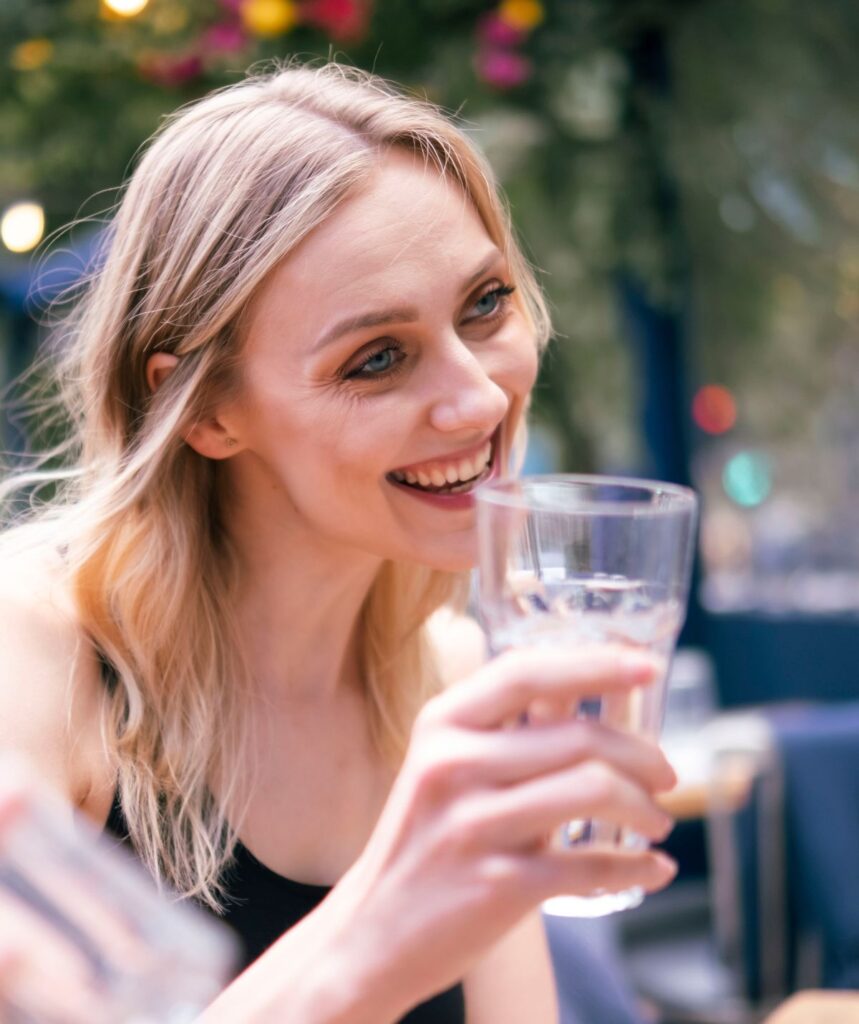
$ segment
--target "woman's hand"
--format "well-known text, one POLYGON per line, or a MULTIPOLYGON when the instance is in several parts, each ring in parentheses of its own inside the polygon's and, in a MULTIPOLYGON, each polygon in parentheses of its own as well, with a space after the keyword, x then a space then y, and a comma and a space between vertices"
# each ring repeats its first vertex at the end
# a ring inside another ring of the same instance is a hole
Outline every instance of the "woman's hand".
POLYGON ((656 792, 671 788, 677 780, 665 757, 652 742, 599 724, 568 717, 525 727, 509 727, 533 707, 569 707, 584 698, 624 694, 653 680, 661 667, 653 657, 626 649, 604 646, 588 650, 520 649, 504 654, 426 705, 415 725, 408 754, 378 824, 361 858, 334 892, 352 898, 362 942, 377 950, 387 985, 403 989, 403 1009, 456 982, 494 941, 545 898, 558 894, 588 894, 598 889, 616 891, 639 885, 650 891, 666 885, 676 872, 673 862, 658 852, 611 849, 558 850, 547 839, 564 820, 593 817, 629 828, 655 841, 665 838, 673 823, 653 800, 656 792))
POLYGON ((659 852, 613 849, 557 850, 548 837, 565 820, 592 817, 630 828, 654 841, 664 839, 673 823, 654 801, 654 793, 673 787, 675 775, 655 743, 597 723, 566 717, 545 722, 546 708, 570 708, 583 699, 607 695, 616 707, 637 687, 653 682, 661 667, 651 656, 603 645, 589 649, 519 649, 500 656, 428 703, 416 721, 407 755, 375 829, 363 853, 320 906, 257 961, 214 1006, 206 1022, 279 1020, 288 1008, 293 1020, 331 1024, 390 1024, 410 1008, 460 980, 480 956, 529 911, 549 896, 641 887, 651 891, 665 886, 675 874, 675 864, 659 852), (514 725, 536 707, 543 710, 543 724, 514 725), (250 1000, 260 1009, 250 1014, 250 1000))

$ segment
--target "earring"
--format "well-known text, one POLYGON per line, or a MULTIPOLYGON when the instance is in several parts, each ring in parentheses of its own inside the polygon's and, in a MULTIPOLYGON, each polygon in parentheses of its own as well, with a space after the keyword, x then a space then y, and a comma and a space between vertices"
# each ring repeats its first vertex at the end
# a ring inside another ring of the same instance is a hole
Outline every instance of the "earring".
POLYGON ((237 444, 237 440, 232 437, 227 437, 224 442, 226 447, 232 448, 237 444))

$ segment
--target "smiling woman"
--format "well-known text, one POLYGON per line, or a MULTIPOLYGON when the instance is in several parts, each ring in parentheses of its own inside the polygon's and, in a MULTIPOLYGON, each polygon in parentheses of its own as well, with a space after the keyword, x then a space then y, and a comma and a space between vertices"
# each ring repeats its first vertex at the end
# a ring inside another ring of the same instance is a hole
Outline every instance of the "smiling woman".
POLYGON ((472 483, 460 483, 460 462, 474 478, 473 460, 490 444, 494 467, 504 466, 536 373, 537 351, 533 324, 512 297, 509 260, 491 241, 477 213, 458 184, 406 151, 385 153, 359 194, 333 212, 262 285, 247 316, 241 394, 233 405, 222 405, 217 420, 194 428, 196 442, 217 453, 223 430, 254 458, 233 458, 224 468, 234 493, 255 496, 243 504, 244 532, 261 538, 271 522, 301 551, 325 547, 315 555, 343 568, 356 554, 446 570, 466 569, 475 562, 472 483))
POLYGON ((0 548, 0 745, 17 746, 92 819, 126 838, 155 876, 224 916, 241 934, 251 966, 211 1008, 212 1021, 456 1021, 544 1024, 556 1016, 545 942, 534 907, 552 893, 661 886, 673 871, 657 853, 556 853, 545 841, 554 824, 575 817, 604 817, 656 838, 667 828, 652 794, 673 778, 661 754, 646 742, 582 721, 509 730, 534 700, 563 700, 647 683, 654 666, 611 650, 509 654, 484 667, 474 626, 452 611, 475 555, 474 487, 510 469, 549 323, 539 289, 515 242, 487 165, 462 133, 437 110, 368 75, 332 65, 281 69, 217 93, 173 116, 146 151, 115 214, 103 263, 66 326, 59 378, 72 432, 73 463, 65 472, 38 470, 6 482, 6 494, 47 481, 61 486, 51 504, 7 529, 0 548))

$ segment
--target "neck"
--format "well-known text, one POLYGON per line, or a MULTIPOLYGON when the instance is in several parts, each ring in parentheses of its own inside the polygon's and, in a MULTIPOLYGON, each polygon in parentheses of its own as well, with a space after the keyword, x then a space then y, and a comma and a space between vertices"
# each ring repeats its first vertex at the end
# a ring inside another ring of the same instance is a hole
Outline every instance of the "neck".
POLYGON ((282 499, 231 508, 227 527, 239 561, 240 572, 236 611, 241 637, 258 692, 270 702, 326 702, 358 683, 357 640, 358 616, 382 563, 380 559, 319 537, 289 515, 285 515, 282 499))

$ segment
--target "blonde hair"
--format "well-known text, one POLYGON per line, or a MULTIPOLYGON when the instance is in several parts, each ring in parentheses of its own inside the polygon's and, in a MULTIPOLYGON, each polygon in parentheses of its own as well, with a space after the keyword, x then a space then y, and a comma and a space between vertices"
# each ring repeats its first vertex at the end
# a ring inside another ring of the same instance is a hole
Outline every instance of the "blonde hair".
MULTIPOLYGON (((539 288, 514 239, 488 165, 460 129, 430 104, 404 95, 376 76, 332 63, 281 67, 210 95, 169 117, 146 151, 128 184, 108 231, 106 256, 64 329, 63 401, 71 422, 76 464, 70 472, 47 471, 11 479, 4 491, 38 480, 61 480, 62 490, 36 518, 61 550, 83 628, 113 667, 105 724, 107 741, 116 758, 119 794, 133 843, 153 875, 217 908, 223 896, 220 879, 235 844, 234 765, 248 752, 242 712, 251 684, 240 654, 230 605, 236 563, 222 527, 218 463, 201 457, 182 441, 189 428, 240 387, 241 315, 271 270, 371 174, 384 150, 403 146, 458 183, 473 203, 493 241, 507 254, 520 300, 542 348, 550 326, 539 288), (146 386, 145 365, 154 351, 180 356, 177 367, 154 394, 146 386)), ((384 564, 361 611, 363 669, 371 727, 378 748, 394 759, 402 756, 416 710, 439 686, 425 631, 427 616, 459 592, 462 577, 415 566, 384 564)))

